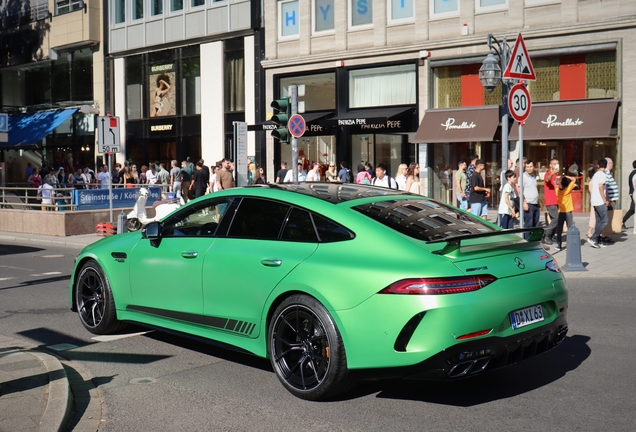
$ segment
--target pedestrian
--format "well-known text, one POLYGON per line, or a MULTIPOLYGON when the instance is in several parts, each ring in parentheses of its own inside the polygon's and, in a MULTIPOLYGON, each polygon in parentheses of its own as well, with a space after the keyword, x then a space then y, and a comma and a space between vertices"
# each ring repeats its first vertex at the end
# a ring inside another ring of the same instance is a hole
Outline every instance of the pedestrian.
MULTIPOLYGON (((297 165, 298 167, 298 180, 299 182, 303 181, 307 181, 307 175, 303 169, 303 164, 300 160, 297 165)), ((288 170, 285 177, 283 181, 285 183, 293 182, 293 172, 292 170, 288 170)))
POLYGON ((212 173, 210 177, 209 189, 211 193, 217 192, 218 190, 217 174, 219 169, 219 165, 216 165, 212 167, 212 173))
POLYGON ((111 176, 111 180, 113 185, 115 185, 119 184, 120 178, 119 172, 121 171, 121 167, 122 168, 120 163, 116 163, 115 165, 115 169, 112 171, 111 176))
POLYGON ((170 183, 172 187, 172 190, 175 194, 175 198, 180 198, 182 193, 181 188, 182 187, 181 180, 181 169, 179 168, 177 160, 172 159, 171 162, 171 169, 169 173, 170 175, 170 183))
POLYGON ((471 185, 470 180, 472 176, 476 169, 476 162, 479 158, 479 156, 475 154, 474 154, 470 156, 470 163, 467 168, 466 171, 466 184, 465 193, 467 198, 469 198, 471 191, 471 185))
POLYGON ((26 176, 24 177, 28 180, 30 178, 34 171, 34 168, 31 162, 28 162, 27 165, 25 172, 26 176))
POLYGON ((627 229, 626 224, 630 217, 634 215, 635 211, 634 191, 636 190, 636 160, 634 160, 632 164, 633 170, 630 174, 628 179, 629 189, 629 194, 631 201, 630 207, 628 211, 624 216, 622 222, 622 229, 627 229))
POLYGON ((307 181, 314 182, 320 181, 321 180, 320 169, 320 165, 317 161, 312 163, 312 168, 307 174, 307 181))
POLYGON ((181 161, 181 178, 182 198, 184 202, 188 202, 189 198, 189 192, 193 174, 186 160, 181 161))
POLYGON ((193 175, 192 180, 190 184, 190 190, 194 190, 195 199, 204 195, 208 186, 209 180, 209 176, 207 171, 203 169, 203 163, 200 161, 196 163, 196 169, 193 175))
POLYGON ((348 165, 346 161, 341 161, 340 165, 340 169, 338 173, 338 177, 340 182, 343 183, 352 183, 352 175, 351 171, 348 167, 348 165))
MULTIPOLYGON (((149 163, 149 168, 147 172, 146 171, 146 176, 147 184, 149 185, 153 185, 157 183, 158 181, 157 171, 157 167, 153 162, 149 163)), ((123 184, 123 180, 119 183, 123 184)))
POLYGON ((620 197, 619 194, 619 189, 618 185, 613 176, 611 172, 614 166, 612 158, 606 157, 605 159, 607 162, 607 166, 605 170, 606 178, 606 186, 607 198, 610 203, 608 207, 608 211, 614 210, 617 206, 620 197))
POLYGON ((99 187, 102 189, 108 189, 110 184, 111 177, 108 171, 108 169, 107 165, 102 165, 100 169, 100 171, 97 175, 97 179, 99 187))
POLYGON ((336 170, 335 162, 330 162, 327 170, 325 174, 326 180, 328 182, 339 182, 338 173, 336 170))
POLYGON ((38 188, 41 186, 42 182, 42 178, 37 170, 34 169, 31 174, 27 180, 28 187, 34 188, 38 188))
POLYGON ((122 179, 124 188, 134 188, 135 186, 135 182, 134 177, 131 171, 129 166, 124 166, 123 171, 122 179))
POLYGON ((406 174, 408 167, 406 164, 402 163, 398 167, 397 173, 395 177, 395 181, 397 182, 399 191, 400 190, 407 190, 406 182, 407 180, 407 174, 406 174))
POLYGON ((358 165, 358 172, 356 178, 356 183, 359 184, 364 184, 369 185, 372 181, 372 177, 371 177, 363 164, 359 164, 361 165, 358 165))
POLYGON ((607 210, 610 203, 606 195, 605 190, 607 179, 605 172, 607 165, 607 159, 599 159, 598 164, 598 169, 592 178, 591 195, 591 205, 593 206, 596 221, 594 231, 591 238, 588 238, 588 243, 594 248, 598 248, 606 246, 605 244, 600 241, 600 234, 607 224, 608 220, 607 210))
POLYGON ((266 184, 266 180, 264 176, 264 171, 262 167, 258 166, 257 166, 255 170, 255 177, 253 183, 254 184, 266 184))
MULTIPOLYGON (((594 230, 596 223, 594 208, 591 204, 590 206, 590 212, 589 221, 588 225, 587 238, 592 238, 594 230)), ((596 172, 597 168, 595 166, 591 166, 587 171, 588 185, 588 192, 591 199, 592 193, 592 181, 593 177, 596 172)))
POLYGON ((217 181, 219 184, 219 190, 224 190, 236 187, 236 186, 231 170, 231 161, 225 157, 221 162, 221 168, 217 172, 217 181))
POLYGON ((514 199, 517 198, 517 190, 516 186, 517 180, 517 176, 514 171, 510 170, 505 171, 504 176, 506 182, 503 187, 498 210, 498 221, 500 226, 504 229, 510 229, 514 228, 514 220, 517 213, 517 209, 514 203, 514 199))
POLYGON ((277 174, 275 183, 283 183, 284 180, 288 170, 287 167, 287 162, 283 161, 280 166, 281 167, 277 174))
POLYGON ((136 165, 132 164, 134 165, 131 165, 131 171, 133 175, 135 184, 136 187, 139 183, 140 185, 140 175, 137 169, 136 165))
POLYGON ((140 169, 139 179, 139 183, 143 185, 147 184, 147 178, 146 174, 148 170, 148 168, 146 165, 142 165, 140 169))
POLYGON ((53 203, 54 189, 50 184, 50 178, 46 177, 44 180, 44 183, 39 186, 37 194, 41 199, 41 210, 46 211, 55 210, 52 206, 53 203))
POLYGON ((470 194, 468 198, 468 202, 470 206, 470 210, 473 215, 480 217, 485 220, 487 220, 488 212, 488 204, 487 200, 490 196, 490 190, 486 188, 481 173, 484 170, 485 164, 482 159, 477 159, 474 164, 476 168, 470 178, 470 194))
POLYGON ((467 165, 465 161, 460 161, 458 164, 458 169, 455 175, 455 190, 457 191, 456 196, 459 209, 466 211, 468 208, 468 203, 466 190, 467 188, 467 179, 466 172, 467 165))
POLYGON ((372 181, 372 185, 384 187, 392 189, 398 189, 397 182, 391 176, 386 175, 387 169, 386 165, 383 163, 378 163, 375 172, 376 176, 372 181))
POLYGON ((407 168, 406 174, 405 191, 419 195, 421 195, 421 185, 420 181, 419 176, 420 171, 419 164, 414 162, 409 164, 407 168))
POLYGON ((572 213, 574 208, 573 207, 571 192, 576 186, 576 177, 566 176, 568 175, 561 177, 559 186, 556 192, 558 205, 558 213, 556 231, 557 250, 563 250, 562 241, 562 236, 564 223, 567 223, 568 230, 574 225, 572 213))
MULTIPOLYGON (((532 160, 527 160, 525 164, 525 169, 523 173, 523 181, 524 215, 524 228, 529 228, 538 227, 540 218, 539 195, 537 184, 537 179, 534 170, 534 164, 532 160)), ((524 233, 524 237, 527 239, 529 237, 529 233, 524 233)))
POLYGON ((552 238, 555 232, 556 225, 559 212, 558 207, 556 190, 558 189, 560 180, 559 176, 560 166, 558 158, 552 158, 549 167, 544 176, 544 202, 550 221, 548 225, 544 230, 544 235, 542 239, 542 243, 549 245, 553 244, 552 238))
POLYGON ((67 188, 67 176, 66 176, 64 167, 60 167, 57 173, 57 177, 58 183, 59 184, 61 188, 67 188))

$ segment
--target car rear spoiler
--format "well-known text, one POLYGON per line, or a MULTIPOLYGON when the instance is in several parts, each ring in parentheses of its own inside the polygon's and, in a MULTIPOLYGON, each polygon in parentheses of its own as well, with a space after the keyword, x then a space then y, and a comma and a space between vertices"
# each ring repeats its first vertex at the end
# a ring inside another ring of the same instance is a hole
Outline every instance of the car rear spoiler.
POLYGON ((473 234, 459 235, 447 237, 443 239, 430 240, 425 243, 430 244, 446 242, 446 245, 442 250, 434 252, 441 255, 446 255, 461 249, 461 241, 479 238, 484 238, 510 234, 527 233, 531 233, 526 241, 529 243, 534 242, 540 242, 544 233, 544 229, 540 227, 536 227, 532 228, 522 228, 492 231, 473 234))

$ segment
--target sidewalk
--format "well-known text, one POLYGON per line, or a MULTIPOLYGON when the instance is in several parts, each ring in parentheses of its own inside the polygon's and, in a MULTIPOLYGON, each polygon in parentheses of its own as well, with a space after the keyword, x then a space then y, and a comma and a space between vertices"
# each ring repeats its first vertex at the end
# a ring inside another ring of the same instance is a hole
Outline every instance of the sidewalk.
MULTIPOLYGON (((92 387, 89 377, 68 378, 65 368, 55 356, 46 353, 44 349, 0 335, 0 432, 9 431, 50 431, 67 430, 69 421, 75 425, 74 430, 98 430, 101 419, 100 412, 101 400, 93 394, 86 400, 73 400, 72 393, 74 388, 88 385, 92 387), (78 404, 84 404, 93 415, 83 415, 80 419, 70 418, 73 407, 78 404)), ((599 249, 591 248, 586 241, 588 219, 587 215, 574 215, 575 223, 581 232, 581 262, 587 271, 564 272, 566 279, 577 278, 636 278, 636 268, 633 263, 633 251, 636 235, 630 223, 628 231, 609 236, 616 241, 613 245, 599 249)), ((0 243, 18 244, 34 246, 51 246, 72 248, 77 250, 100 239, 96 234, 83 235, 70 237, 58 237, 0 232, 0 243)), ((561 266, 566 265, 567 249, 558 252, 551 246, 545 246, 546 250, 553 254, 561 266)), ((493 221, 496 215, 492 212, 489 219, 493 221)), ((65 361, 66 368, 73 370, 65 361)))

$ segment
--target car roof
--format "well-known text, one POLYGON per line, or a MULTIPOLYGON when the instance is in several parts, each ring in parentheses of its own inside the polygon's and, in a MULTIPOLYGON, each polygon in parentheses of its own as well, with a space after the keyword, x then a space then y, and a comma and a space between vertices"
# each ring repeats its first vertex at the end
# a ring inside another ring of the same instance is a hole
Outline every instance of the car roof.
POLYGON ((262 188, 274 190, 281 190, 309 196, 336 204, 358 199, 374 197, 391 196, 400 196, 404 195, 413 197, 414 195, 399 190, 376 186, 358 184, 323 182, 296 182, 294 183, 271 184, 261 185, 247 186, 247 188, 262 188))

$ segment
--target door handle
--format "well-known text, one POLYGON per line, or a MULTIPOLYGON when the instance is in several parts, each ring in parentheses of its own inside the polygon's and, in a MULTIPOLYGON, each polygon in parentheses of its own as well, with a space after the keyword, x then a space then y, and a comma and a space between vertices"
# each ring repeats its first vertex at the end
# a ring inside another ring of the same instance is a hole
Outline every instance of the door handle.
POLYGON ((281 266, 282 262, 282 260, 278 259, 262 259, 260 262, 262 265, 270 267, 276 267, 281 266))
POLYGON ((194 251, 185 251, 187 252, 182 252, 181 255, 184 258, 190 259, 195 258, 198 256, 198 252, 194 251))

